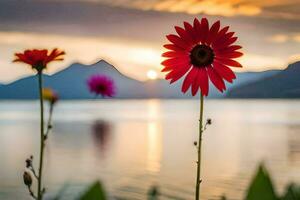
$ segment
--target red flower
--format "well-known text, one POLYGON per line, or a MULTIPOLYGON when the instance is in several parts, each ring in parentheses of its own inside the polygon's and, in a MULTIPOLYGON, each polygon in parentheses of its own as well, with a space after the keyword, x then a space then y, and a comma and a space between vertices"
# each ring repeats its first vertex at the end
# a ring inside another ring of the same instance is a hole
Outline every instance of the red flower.
POLYGON ((178 80, 186 74, 182 87, 182 92, 185 93, 191 87, 193 97, 200 89, 202 95, 207 96, 209 91, 209 80, 213 83, 218 90, 222 92, 226 90, 224 80, 231 83, 236 77, 232 70, 228 67, 242 67, 242 65, 234 59, 243 55, 241 52, 237 51, 243 47, 233 44, 237 41, 237 37, 234 36, 234 32, 228 32, 229 27, 220 28, 220 21, 215 22, 210 28, 206 18, 202 18, 201 22, 195 18, 193 26, 185 21, 184 24, 184 29, 175 25, 175 29, 178 35, 171 34, 166 36, 167 38, 172 44, 167 44, 163 46, 169 50, 161 55, 167 59, 161 63, 164 67, 162 72, 169 72, 166 76, 166 80, 170 80, 170 84, 178 80))
POLYGON ((39 72, 40 72, 47 67, 47 64, 53 61, 56 61, 63 60, 62 55, 65 55, 65 52, 57 49, 53 49, 52 51, 48 53, 48 50, 45 49, 41 50, 34 49, 32 50, 25 50, 24 53, 17 53, 15 54, 16 58, 13 62, 22 62, 30 65, 39 72))

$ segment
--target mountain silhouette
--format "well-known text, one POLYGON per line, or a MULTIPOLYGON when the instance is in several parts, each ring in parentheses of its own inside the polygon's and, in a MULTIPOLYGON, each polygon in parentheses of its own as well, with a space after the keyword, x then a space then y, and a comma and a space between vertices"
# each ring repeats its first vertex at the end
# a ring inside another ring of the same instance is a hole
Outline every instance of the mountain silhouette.
POLYGON ((245 85, 237 87, 228 92, 227 97, 234 98, 300 98, 300 62, 295 62, 297 63, 290 64, 286 69, 279 72, 272 76, 266 77, 257 81, 249 83, 245 85))
MULTIPOLYGON (((179 81, 171 85, 165 80, 159 79, 156 80, 140 81, 133 79, 122 74, 113 66, 101 59, 99 62, 91 65, 84 65, 79 63, 75 63, 61 71, 58 72, 50 76, 48 75, 43 75, 44 81, 44 87, 50 87, 59 93, 61 99, 92 99, 96 97, 88 91, 86 82, 89 77, 94 74, 104 74, 110 76, 115 81, 117 89, 117 94, 115 98, 163 98, 191 98, 190 91, 186 94, 182 94, 181 91, 182 80, 179 81)), ((37 76, 30 76, 8 84, 0 85, 0 99, 37 99, 38 95, 37 76)), ((279 72, 275 70, 269 71, 259 73, 253 72, 237 73, 237 80, 232 84, 227 84, 228 89, 267 77, 271 76, 279 72)), ((210 89, 210 97, 222 97, 226 94, 220 94, 211 84, 210 89)))

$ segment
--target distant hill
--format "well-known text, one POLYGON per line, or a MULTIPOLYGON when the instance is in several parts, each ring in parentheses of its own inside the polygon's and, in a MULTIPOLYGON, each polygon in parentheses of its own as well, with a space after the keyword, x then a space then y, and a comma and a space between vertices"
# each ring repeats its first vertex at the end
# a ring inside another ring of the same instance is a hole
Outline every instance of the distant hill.
POLYGON ((228 92, 227 97, 232 98, 300 98, 300 61, 290 65, 284 70, 272 76, 267 77, 235 88, 228 92))
MULTIPOLYGON (((88 77, 94 74, 105 74, 114 79, 117 87, 117 94, 116 98, 191 98, 190 92, 185 95, 180 92, 182 83, 182 80, 170 85, 166 80, 151 80, 143 82, 130 78, 120 73, 116 68, 105 61, 102 60, 92 65, 84 65, 79 63, 75 63, 65 69, 50 76, 44 74, 44 81, 45 87, 51 87, 59 93, 61 99, 91 99, 95 97, 88 90, 86 83, 88 77)), ((34 99, 38 98, 37 80, 36 76, 30 76, 2 86, 0 83, 0 99, 34 99)), ((228 88, 234 88, 237 86, 246 84, 252 81, 256 81, 265 77, 269 77, 279 72, 277 71, 268 71, 264 72, 258 73, 253 72, 245 73, 237 73, 237 80, 232 84, 228 84, 228 88)), ((225 95, 217 92, 215 88, 211 86, 210 89, 210 97, 219 98, 225 95)))

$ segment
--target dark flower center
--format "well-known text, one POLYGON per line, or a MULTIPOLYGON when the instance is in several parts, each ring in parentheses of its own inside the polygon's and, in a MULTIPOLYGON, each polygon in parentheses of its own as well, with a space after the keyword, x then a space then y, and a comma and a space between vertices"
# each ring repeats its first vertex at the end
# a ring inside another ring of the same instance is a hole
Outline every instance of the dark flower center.
POLYGON ((46 68, 45 64, 44 66, 44 61, 43 60, 39 60, 35 62, 33 66, 33 68, 35 68, 40 74, 44 68, 46 68))
POLYGON ((97 90, 98 88, 98 91, 104 92, 106 89, 107 88, 103 85, 98 85, 97 90))
POLYGON ((215 56, 213 51, 209 46, 201 44, 202 45, 198 45, 193 48, 190 55, 191 61, 192 64, 196 67, 205 67, 213 63, 215 56))

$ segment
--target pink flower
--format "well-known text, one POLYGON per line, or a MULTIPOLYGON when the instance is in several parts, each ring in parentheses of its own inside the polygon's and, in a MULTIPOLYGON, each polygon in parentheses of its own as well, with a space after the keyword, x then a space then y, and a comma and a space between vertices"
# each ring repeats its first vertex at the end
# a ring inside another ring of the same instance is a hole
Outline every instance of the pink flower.
POLYGON ((115 94, 115 85, 113 80, 109 77, 105 75, 97 74, 99 75, 93 75, 89 78, 87 82, 89 89, 91 93, 95 93, 96 95, 100 95, 103 97, 113 97, 115 94))

